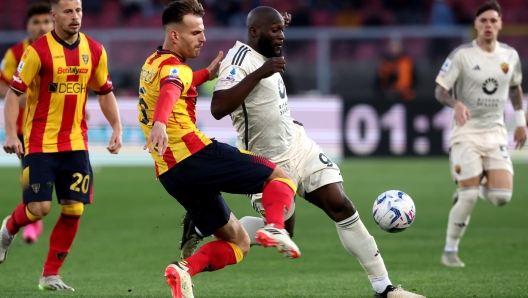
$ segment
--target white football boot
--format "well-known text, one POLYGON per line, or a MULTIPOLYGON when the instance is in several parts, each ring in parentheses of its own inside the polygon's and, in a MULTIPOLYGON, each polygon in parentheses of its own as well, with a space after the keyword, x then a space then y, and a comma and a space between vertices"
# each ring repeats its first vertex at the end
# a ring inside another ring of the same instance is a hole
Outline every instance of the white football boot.
POLYGON ((39 286, 38 286, 40 290, 61 291, 74 291, 74 289, 64 283, 59 275, 49 275, 51 276, 42 277, 39 281, 39 286))
POLYGON ((276 247, 281 254, 282 252, 284 257, 292 258, 296 258, 300 257, 300 251, 296 244, 292 241, 287 231, 283 229, 279 229, 275 228, 271 225, 267 225, 256 232, 255 236, 256 240, 261 246, 268 247, 276 247))
POLYGON ((170 286, 172 294, 172 298, 194 298, 192 287, 193 287, 192 283, 191 278, 187 271, 180 267, 179 263, 174 263, 166 266, 165 273, 166 283, 170 286))
POLYGON ((401 285, 398 285, 398 287, 395 287, 391 285, 389 285, 383 293, 376 293, 373 298, 426 298, 425 296, 413 293, 402 289, 401 285))
POLYGON ((8 252, 9 254, 9 249, 14 240, 16 236, 16 233, 15 235, 11 235, 7 230, 6 226, 8 219, 12 216, 8 216, 3 220, 2 225, 0 231, 0 264, 4 262, 7 257, 8 252))
POLYGON ((441 257, 441 263, 446 266, 451 267, 465 267, 465 265, 458 257, 457 252, 450 252, 444 251, 441 257))

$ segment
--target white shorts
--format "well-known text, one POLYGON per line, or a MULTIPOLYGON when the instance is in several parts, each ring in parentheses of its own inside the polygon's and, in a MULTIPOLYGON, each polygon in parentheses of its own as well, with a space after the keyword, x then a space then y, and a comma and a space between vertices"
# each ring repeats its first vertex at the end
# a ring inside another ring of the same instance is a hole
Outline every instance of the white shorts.
POLYGON ((499 169, 508 170, 513 176, 513 168, 507 147, 500 145, 491 146, 481 145, 477 145, 473 142, 460 142, 452 145, 450 149, 450 165, 452 177, 456 181, 461 181, 476 177, 481 175, 483 171, 499 169))
MULTIPOLYGON (((294 138, 292 148, 288 154, 288 159, 275 163, 279 166, 297 181, 297 195, 304 197, 309 193, 326 185, 343 181, 339 168, 323 152, 321 147, 317 145, 314 141, 307 137, 303 127, 298 124, 294 124, 295 137, 294 138)), ((265 218, 264 209, 262 205, 262 194, 254 194, 250 196, 254 209, 265 218)), ((285 219, 289 219, 295 211, 295 201, 285 217, 285 219)))

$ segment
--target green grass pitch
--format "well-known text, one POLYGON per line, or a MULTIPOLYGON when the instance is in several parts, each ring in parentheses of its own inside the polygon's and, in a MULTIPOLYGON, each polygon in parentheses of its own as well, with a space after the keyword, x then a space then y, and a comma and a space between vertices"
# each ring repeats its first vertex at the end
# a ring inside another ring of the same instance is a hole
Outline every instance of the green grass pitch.
MULTIPOLYGON (((528 297, 528 226, 527 222, 528 164, 515 164, 515 192, 511 203, 499 209, 480 199, 474 210, 470 225, 461 245, 460 257, 466 264, 466 268, 457 269, 442 267, 439 260, 444 244, 446 225, 454 185, 450 178, 447 159, 371 159, 346 160, 340 164, 345 181, 346 192, 360 212, 362 220, 375 238, 383 256, 393 283, 431 297, 528 297), (417 208, 416 222, 406 231, 399 234, 389 234, 378 228, 370 216, 374 199, 382 192, 390 189, 399 189, 408 193, 414 200, 417 208)), ((0 297, 170 297, 170 289, 164 283, 163 270, 169 262, 179 258, 178 242, 181 235, 180 220, 184 209, 166 193, 160 183, 154 180, 154 168, 105 167, 95 169, 95 189, 94 204, 85 208, 79 233, 61 273, 65 282, 77 290, 73 293, 39 292, 37 286, 47 251, 49 235, 58 215, 59 206, 54 203, 52 212, 44 219, 45 230, 39 242, 29 247, 17 238, 5 263, 0 266, 0 297)), ((272 248, 254 247, 241 263, 213 273, 203 273, 193 279, 195 297, 372 297, 373 291, 363 270, 355 259, 344 250, 336 233, 334 224, 317 208, 298 197, 297 204, 297 225, 294 239, 302 251, 302 257, 296 260, 285 259, 272 248)), ((20 200, 17 168, 0 168, 0 217, 8 215, 20 200)), ((237 217, 255 214, 246 197, 227 195, 228 203, 237 217)))

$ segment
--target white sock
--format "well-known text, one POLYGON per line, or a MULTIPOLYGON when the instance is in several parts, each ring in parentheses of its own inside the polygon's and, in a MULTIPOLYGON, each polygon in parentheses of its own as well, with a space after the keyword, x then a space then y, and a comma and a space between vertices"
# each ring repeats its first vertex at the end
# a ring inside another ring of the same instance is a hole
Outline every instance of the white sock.
POLYGON ((453 205, 449 214, 448 225, 447 230, 446 245, 444 249, 447 252, 454 252, 458 251, 458 246, 470 220, 470 215, 478 198, 478 194, 479 190, 478 187, 468 187, 458 189, 458 199, 455 205, 453 205))
POLYGON ((250 240, 250 245, 259 245, 255 237, 256 232, 261 228, 264 227, 265 223, 263 219, 258 217, 244 216, 246 217, 241 218, 239 221, 244 228, 247 232, 249 236, 250 240))
POLYGON ((498 188, 489 189, 484 185, 480 185, 479 188, 479 197, 480 197, 484 200, 490 202, 496 206, 502 206, 510 202, 512 195, 512 190, 508 189, 498 188))
POLYGON ((348 252, 355 256, 367 274, 375 291, 378 293, 382 293, 388 285, 391 285, 383 260, 374 239, 369 233, 359 217, 358 211, 354 215, 347 219, 335 223, 337 228, 338 234, 343 245, 348 252))

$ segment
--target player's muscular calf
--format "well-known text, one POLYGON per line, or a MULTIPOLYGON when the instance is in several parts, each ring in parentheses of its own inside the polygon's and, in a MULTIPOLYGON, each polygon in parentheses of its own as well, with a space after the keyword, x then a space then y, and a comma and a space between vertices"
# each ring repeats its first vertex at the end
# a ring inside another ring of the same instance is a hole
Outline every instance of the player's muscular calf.
POLYGON ((312 192, 306 194, 306 200, 323 210, 330 218, 336 222, 342 221, 350 217, 356 213, 356 210, 353 204, 346 195, 343 188, 342 183, 333 183, 324 186, 312 192))

